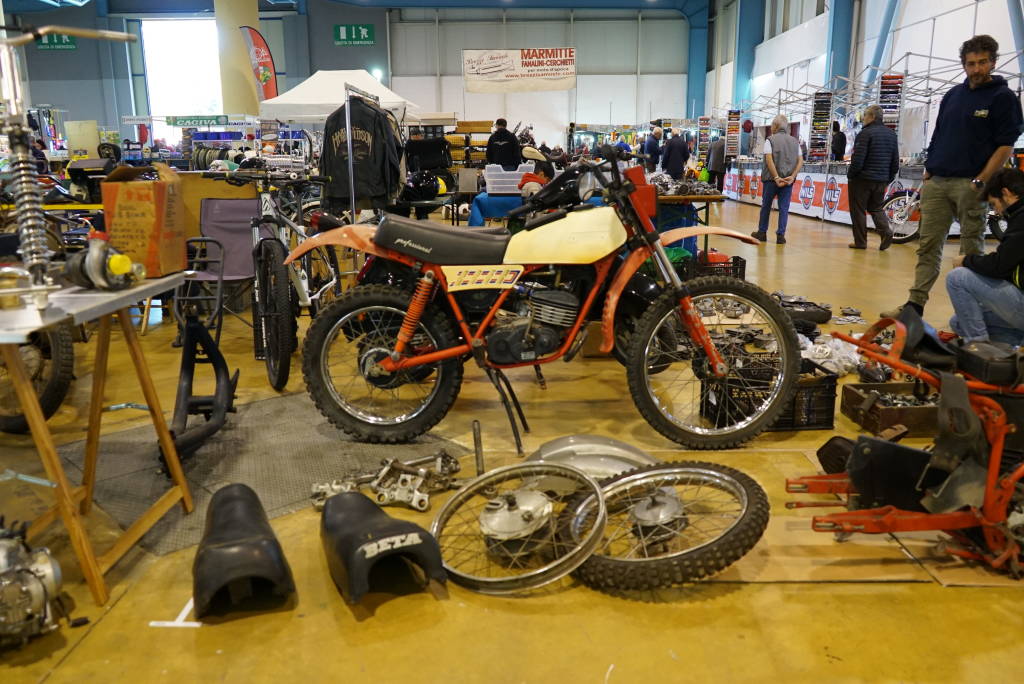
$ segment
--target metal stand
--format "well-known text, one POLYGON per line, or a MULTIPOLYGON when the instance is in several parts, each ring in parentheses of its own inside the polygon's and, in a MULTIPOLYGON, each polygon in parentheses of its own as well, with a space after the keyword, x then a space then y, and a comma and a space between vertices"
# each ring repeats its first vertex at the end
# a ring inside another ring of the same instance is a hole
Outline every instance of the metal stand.
POLYGON ((521 457, 524 455, 521 437, 516 419, 516 414, 522 425, 523 431, 529 434, 530 430, 521 406, 508 378, 500 369, 486 367, 485 370, 489 379, 496 389, 506 412, 513 434, 516 445, 517 455, 521 457), (515 410, 513 415, 513 405, 515 410))
POLYGON ((227 413, 234 412, 233 402, 239 376, 237 369, 232 377, 218 345, 223 321, 223 259, 209 257, 209 246, 215 246, 219 255, 223 256, 223 249, 219 241, 209 238, 193 238, 187 242, 196 249, 195 256, 190 258, 189 270, 209 272, 215 270, 217 277, 214 294, 206 294, 197 281, 187 281, 178 288, 175 297, 175 308, 178 319, 184 321, 181 365, 171 430, 179 455, 186 456, 192 453, 224 425, 227 413), (197 396, 192 393, 196 363, 204 363, 212 366, 216 381, 214 394, 197 396), (206 422, 187 427, 188 416, 202 414, 206 422), (204 309, 208 309, 204 321, 199 321, 204 309), (210 335, 211 328, 216 334, 210 335))

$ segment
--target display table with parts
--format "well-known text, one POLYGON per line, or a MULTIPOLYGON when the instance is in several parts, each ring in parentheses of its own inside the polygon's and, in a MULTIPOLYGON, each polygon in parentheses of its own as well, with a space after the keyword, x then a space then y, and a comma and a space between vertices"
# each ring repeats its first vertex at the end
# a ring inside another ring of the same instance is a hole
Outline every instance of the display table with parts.
POLYGON ((41 312, 30 306, 0 311, 0 350, 47 476, 54 485, 56 504, 33 522, 28 532, 31 539, 59 518, 67 528, 75 554, 94 599, 100 605, 106 603, 110 595, 103 575, 151 528, 179 501, 187 514, 193 510, 193 502, 175 447, 160 406, 159 399, 128 311, 130 307, 150 297, 173 289, 185 279, 180 273, 146 281, 123 291, 105 292, 72 287, 51 293, 48 307, 41 312), (96 468, 113 316, 116 312, 173 485, 134 523, 124 532, 105 554, 97 556, 85 530, 81 515, 88 513, 96 480, 96 468), (99 319, 99 323, 86 438, 82 485, 74 488, 69 483, 32 383, 22 362, 19 345, 29 341, 31 334, 67 321, 78 325, 99 319))

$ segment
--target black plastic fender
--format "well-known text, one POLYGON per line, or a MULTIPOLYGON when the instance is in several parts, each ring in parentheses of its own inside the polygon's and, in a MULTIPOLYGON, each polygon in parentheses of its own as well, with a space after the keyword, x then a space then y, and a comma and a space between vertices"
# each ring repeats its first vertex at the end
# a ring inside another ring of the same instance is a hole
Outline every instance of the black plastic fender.
POLYGON ((357 604, 369 590, 370 571, 377 562, 392 555, 401 555, 421 568, 428 580, 433 579, 443 584, 446 579, 438 543, 429 532, 414 523, 393 518, 380 509, 371 499, 358 492, 344 492, 328 498, 324 506, 321 527, 321 538, 332 578, 347 602, 357 604))
POLYGON ((647 309, 662 293, 662 288, 655 279, 643 273, 637 272, 629 280, 620 295, 617 311, 618 315, 627 315, 634 319, 639 319, 647 309))
POLYGON ((227 591, 226 597, 232 606, 258 593, 285 598, 295 591, 291 570, 256 493, 249 486, 235 483, 219 489, 213 496, 208 508, 203 537, 198 547, 193 566, 193 593, 195 616, 200 617, 208 613, 219 592, 227 591))

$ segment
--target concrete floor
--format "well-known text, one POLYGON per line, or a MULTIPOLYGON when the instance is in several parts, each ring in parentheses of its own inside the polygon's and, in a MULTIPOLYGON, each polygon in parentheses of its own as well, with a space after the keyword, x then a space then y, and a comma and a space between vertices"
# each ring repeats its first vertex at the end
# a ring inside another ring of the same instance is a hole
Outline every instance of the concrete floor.
MULTIPOLYGON (((357 609, 348 608, 332 584, 320 546, 317 516, 310 508, 272 521, 290 562, 298 589, 296 604, 270 612, 232 616, 197 628, 153 628, 150 620, 174 620, 190 598, 193 548, 157 558, 136 547, 108 575, 113 597, 102 609, 91 603, 60 524, 52 527, 42 540, 62 561, 75 615, 89 617, 89 625, 72 630, 67 625, 17 651, 0 653, 0 682, 234 681, 367 680, 438 682, 824 681, 1011 682, 1024 654, 1018 587, 946 587, 891 539, 861 536, 843 545, 808 530, 810 513, 784 509, 783 478, 814 472, 813 453, 830 432, 767 433, 740 451, 683 453, 647 426, 626 397, 625 375, 613 360, 587 358, 550 368, 548 391, 538 390, 528 369, 512 375, 535 431, 525 437, 527 451, 566 433, 597 433, 630 441, 665 459, 701 458, 739 467, 757 479, 770 495, 773 519, 769 532, 749 556, 716 580, 659 593, 612 598, 567 579, 529 598, 496 598, 475 594, 450 583, 446 591, 373 594, 357 609)), ((895 246, 887 252, 847 250, 850 229, 792 216, 787 245, 748 246, 717 238, 712 244, 748 260, 747 278, 763 287, 863 310, 866 318, 903 301, 913 272, 915 244, 895 246)), ((489 464, 512 462, 510 436, 498 402, 478 371, 469 368, 461 397, 434 433, 471 446, 470 420, 481 419, 489 464)), ((241 367, 240 403, 273 396, 260 365, 252 360, 248 329, 230 320, 222 342, 231 367, 241 367)), ((78 345, 77 382, 70 399, 50 423, 59 443, 82 439, 92 362, 92 346, 78 345)), ((168 345, 174 331, 164 324, 142 339, 167 412, 174 399, 178 352, 168 345)), ((46 492, 25 484, 0 483, 0 511, 13 518, 29 518, 47 506, 46 492)), ((142 401, 122 348, 114 342, 107 402, 142 401)), ((0 467, 35 474, 41 471, 29 439, 0 434, 0 467)), ((714 222, 748 232, 757 220, 755 207, 729 202, 714 222)), ((108 546, 117 529, 109 517, 95 508, 87 521, 98 552, 108 546)), ((105 416, 105 434, 145 423, 145 415, 127 409, 105 416)), ((940 281, 926 317, 943 327, 951 311, 940 281)), ((296 358, 288 392, 304 392, 296 358)), ((856 426, 838 416, 836 434, 856 435, 856 426)), ((428 527, 431 516, 390 510, 428 527)), ((947 244, 945 271, 958 243, 947 244)))

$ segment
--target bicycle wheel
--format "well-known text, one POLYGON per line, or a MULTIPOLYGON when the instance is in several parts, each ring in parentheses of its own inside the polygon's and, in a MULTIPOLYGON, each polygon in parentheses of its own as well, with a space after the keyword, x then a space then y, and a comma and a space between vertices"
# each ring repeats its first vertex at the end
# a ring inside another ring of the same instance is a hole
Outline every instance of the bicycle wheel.
POLYGON ((918 236, 920 220, 920 206, 919 195, 910 191, 903 191, 895 194, 883 204, 882 208, 888 218, 893 235, 893 242, 897 244, 903 244, 911 241, 918 236))
POLYGON ((695 308, 728 369, 722 378, 713 373, 704 350, 694 343, 682 322, 677 297, 667 292, 644 313, 630 342, 627 375, 632 399, 647 422, 664 436, 691 449, 730 449, 756 436, 773 423, 790 402, 799 375, 800 355, 796 332, 788 315, 770 295, 749 282, 727 277, 711 276, 694 279, 686 283, 695 308))
MULTIPOLYGON (((447 414, 459 392, 463 373, 462 359, 452 358, 391 373, 385 372, 376 365, 394 348, 410 299, 410 293, 394 287, 370 285, 357 287, 348 291, 315 318, 306 335, 303 350, 303 374, 309 394, 320 411, 332 424, 361 441, 391 443, 406 442, 428 431, 447 414)), ((449 317, 431 306, 424 311, 410 345, 418 353, 449 348, 457 343, 449 317)))
POLYGON ((273 388, 280 391, 287 383, 290 371, 290 358, 296 347, 297 322, 293 314, 291 300, 291 287, 288 276, 288 268, 284 264, 286 252, 283 244, 274 239, 262 240, 257 250, 256 273, 258 291, 254 291, 254 319, 258 319, 259 325, 254 327, 254 334, 262 336, 257 341, 257 347, 262 344, 268 379, 273 388))
POLYGON ((473 480, 453 495, 440 510, 430 532, 438 541, 444 566, 453 581, 473 590, 489 594, 511 594, 539 587, 564 577, 587 559, 602 537, 605 525, 605 508, 599 485, 582 471, 567 465, 538 463, 501 467, 473 480), (558 524, 567 503, 578 496, 594 502, 586 517, 579 520, 574 539, 558 534, 558 524))
MULTIPOLYGON (((19 346, 19 352, 24 366, 36 392, 44 417, 49 418, 55 413, 64 400, 74 377, 74 357, 72 325, 62 324, 53 328, 32 334, 28 343, 19 346)), ((5 364, 0 360, 0 431, 22 435, 30 430, 23 413, 5 364)))
MULTIPOLYGON (((726 568, 751 550, 764 533, 769 519, 769 503, 765 492, 751 477, 736 469, 712 463, 685 461, 641 467, 604 480, 601 487, 608 519, 600 542, 591 556, 573 574, 584 583, 599 590, 651 590, 702 579, 726 568)), ((560 532, 569 541, 576 541, 591 528, 590 520, 600 514, 598 496, 578 497, 564 510, 560 532)))

